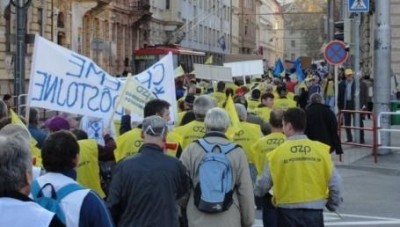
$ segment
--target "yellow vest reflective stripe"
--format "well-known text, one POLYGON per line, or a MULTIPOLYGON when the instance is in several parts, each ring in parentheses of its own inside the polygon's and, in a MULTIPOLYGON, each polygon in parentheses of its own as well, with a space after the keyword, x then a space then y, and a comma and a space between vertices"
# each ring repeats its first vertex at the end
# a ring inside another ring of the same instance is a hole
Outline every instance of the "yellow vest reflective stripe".
POLYGON ((101 187, 100 178, 100 172, 98 158, 98 147, 97 143, 95 139, 88 139, 84 140, 79 140, 78 143, 80 148, 79 159, 79 163, 77 167, 77 182, 86 187, 96 192, 101 198, 105 198, 105 194, 101 187))
POLYGON ((251 148, 254 143, 262 136, 262 133, 259 125, 254 124, 246 122, 240 122, 234 134, 232 135, 231 131, 234 129, 228 129, 227 133, 227 137, 237 144, 239 144, 243 149, 244 150, 249 163, 253 163, 254 162, 254 158, 252 155, 251 148))
POLYGON ((181 126, 174 128, 172 132, 177 134, 180 139, 180 143, 182 150, 186 148, 189 144, 205 135, 206 131, 205 127, 204 122, 202 122, 195 120, 183 126, 181 126))
POLYGON ((264 167, 266 163, 267 157, 266 155, 277 147, 281 144, 286 140, 286 136, 282 133, 278 132, 274 132, 260 139, 252 146, 252 150, 251 150, 253 158, 254 163, 256 167, 259 176, 263 173, 264 167))
POLYGON ((143 139, 141 137, 141 129, 139 128, 135 128, 131 130, 116 138, 116 146, 117 146, 114 153, 115 155, 116 162, 117 162, 124 158, 133 154, 137 153, 139 149, 143 143, 143 139))
POLYGON ((296 107, 296 102, 290 99, 286 98, 276 98, 278 99, 274 99, 274 104, 273 108, 276 109, 280 109, 285 110, 287 109, 296 107))
POLYGON ((256 115, 262 118, 265 122, 269 122, 270 115, 271 109, 268 107, 260 107, 255 109, 254 108, 253 113, 256 115))
POLYGON ((327 198, 328 184, 332 174, 333 169, 333 165, 329 151, 329 146, 319 142, 306 139, 300 139, 298 140, 289 140, 284 143, 267 155, 273 184, 274 194, 274 201, 277 205, 309 202, 316 201, 327 198))

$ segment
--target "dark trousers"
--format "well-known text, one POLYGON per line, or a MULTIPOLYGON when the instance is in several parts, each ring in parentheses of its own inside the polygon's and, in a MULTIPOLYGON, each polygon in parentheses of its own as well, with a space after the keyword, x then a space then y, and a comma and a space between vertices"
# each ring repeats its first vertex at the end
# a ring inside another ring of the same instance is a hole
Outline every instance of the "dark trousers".
MULTIPOLYGON (((347 126, 351 126, 352 119, 353 117, 353 122, 355 122, 355 114, 351 113, 344 112, 344 125, 347 126)), ((352 133, 350 128, 346 128, 346 132, 347 140, 349 141, 353 141, 352 133)), ((360 141, 364 141, 364 130, 356 130, 356 132, 359 131, 360 135, 360 141)), ((363 121, 363 117, 360 113, 360 124, 359 124, 361 128, 364 127, 363 121)))
POLYGON ((268 192, 262 199, 263 202, 262 207, 262 212, 263 226, 266 227, 276 227, 278 226, 277 217, 277 208, 273 205, 272 201, 272 197, 268 192))
POLYGON ((278 217, 278 226, 281 227, 323 227, 324 225, 323 214, 323 210, 303 209, 291 209, 279 208, 277 209, 278 217))

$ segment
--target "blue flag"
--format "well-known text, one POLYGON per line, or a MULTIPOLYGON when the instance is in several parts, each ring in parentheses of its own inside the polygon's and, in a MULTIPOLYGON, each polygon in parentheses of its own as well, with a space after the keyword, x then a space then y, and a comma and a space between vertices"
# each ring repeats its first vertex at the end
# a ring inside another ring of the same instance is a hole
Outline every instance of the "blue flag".
POLYGON ((281 59, 277 59, 275 63, 274 71, 273 72, 273 76, 275 77, 279 77, 284 70, 284 67, 282 62, 281 59))
POLYGON ((304 81, 305 77, 302 67, 301 63, 301 59, 299 58, 295 61, 295 65, 297 77, 298 81, 300 82, 304 81))
POLYGON ((225 51, 226 48, 225 37, 224 35, 220 37, 217 41, 217 42, 222 50, 225 51))

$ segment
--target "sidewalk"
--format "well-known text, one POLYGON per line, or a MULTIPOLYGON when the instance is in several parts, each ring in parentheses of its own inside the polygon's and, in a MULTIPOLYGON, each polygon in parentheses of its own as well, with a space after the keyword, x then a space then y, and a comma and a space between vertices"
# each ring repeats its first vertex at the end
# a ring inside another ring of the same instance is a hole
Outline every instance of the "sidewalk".
POLYGON ((378 162, 374 164, 374 158, 371 153, 372 149, 370 148, 359 147, 355 146, 343 145, 344 153, 342 156, 342 162, 339 161, 339 156, 335 155, 333 158, 335 162, 335 165, 339 168, 356 169, 370 171, 375 171, 387 175, 391 175, 400 176, 400 152, 394 151, 387 155, 378 155, 378 162))
MULTIPOLYGON (((374 163, 374 158, 372 155, 372 148, 356 146, 352 145, 342 145, 344 153, 342 156, 342 162, 339 161, 339 156, 333 154, 333 160, 335 161, 335 165, 340 168, 357 169, 365 170, 370 171, 376 171, 388 175, 393 175, 400 176, 400 150, 392 150, 391 154, 385 155, 378 155, 377 159, 378 163, 374 163)), ((400 134, 392 133, 391 136, 392 145, 398 146, 400 141, 400 134)), ((365 138, 366 144, 372 144, 372 133, 365 130, 365 138)), ((369 120, 364 121, 366 127, 370 127, 371 123, 369 120)), ((342 141, 345 141, 345 133, 342 129, 342 141)), ((391 126, 394 127, 399 127, 397 126, 391 126)), ((354 131, 353 134, 354 137, 354 131)))

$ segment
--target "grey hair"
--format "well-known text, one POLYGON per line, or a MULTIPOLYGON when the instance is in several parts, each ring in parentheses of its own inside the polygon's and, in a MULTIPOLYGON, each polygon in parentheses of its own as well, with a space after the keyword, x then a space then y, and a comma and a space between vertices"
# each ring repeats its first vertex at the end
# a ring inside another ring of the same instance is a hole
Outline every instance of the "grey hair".
POLYGON ((235 103, 235 107, 239 118, 241 121, 246 121, 247 119, 247 113, 246 109, 244 105, 239 103, 235 103))
POLYGON ((207 112, 204 122, 206 129, 206 131, 215 131, 222 132, 224 133, 228 128, 230 124, 230 119, 227 113, 224 109, 216 107, 211 109, 207 112))
POLYGON ((29 141, 30 139, 30 134, 27 128, 24 126, 17 124, 7 124, 7 125, 3 127, 0 131, 0 135, 7 136, 13 136, 18 134, 26 140, 29 141))
POLYGON ((216 106, 215 102, 208 96, 207 95, 203 95, 196 98, 193 104, 193 112, 196 118, 202 120, 206 115, 207 111, 216 106))
POLYGON ((318 93, 315 93, 311 95, 310 98, 310 102, 313 103, 322 103, 323 105, 324 101, 322 95, 318 93))
POLYGON ((12 136, 8 136, 0 135, 0 193, 20 191, 20 189, 29 184, 26 178, 26 173, 32 171, 32 155, 30 150, 29 143, 21 134, 15 134, 12 136))

